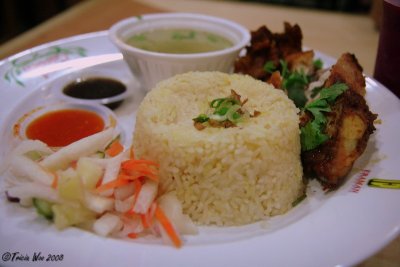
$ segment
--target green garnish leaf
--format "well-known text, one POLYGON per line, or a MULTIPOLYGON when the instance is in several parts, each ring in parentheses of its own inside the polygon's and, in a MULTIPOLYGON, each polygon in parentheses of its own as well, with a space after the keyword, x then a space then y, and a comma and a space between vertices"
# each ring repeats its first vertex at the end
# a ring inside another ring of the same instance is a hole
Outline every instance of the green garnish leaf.
POLYGON ((314 68, 318 69, 322 69, 323 65, 323 61, 321 59, 317 59, 313 62, 314 68))
POLYGON ((269 72, 267 73, 272 73, 277 69, 273 61, 267 61, 264 65, 263 67, 264 71, 269 72))
MULTIPOLYGON (((307 98, 305 94, 305 91, 310 82, 310 78, 302 71, 296 71, 290 72, 288 67, 288 63, 284 60, 282 58, 279 62, 280 66, 279 66, 281 74, 282 80, 282 89, 286 90, 289 98, 293 101, 298 108, 303 108, 307 102, 307 98)), ((277 68, 273 61, 268 61, 264 64, 263 68, 267 73, 271 73, 278 69, 277 68)), ((315 68, 322 68, 323 64, 322 60, 318 59, 313 62, 315 68)), ((320 91, 314 91, 312 97, 315 97, 320 91)))
POLYGON ((210 106, 211 110, 206 114, 201 114, 197 117, 193 119, 195 128, 199 130, 204 129, 205 125, 198 125, 207 122, 207 125, 214 127, 222 127, 227 128, 232 127, 236 127, 237 123, 241 122, 246 118, 250 118, 251 116, 248 111, 242 109, 243 105, 247 102, 247 98, 243 103, 241 100, 241 96, 237 94, 234 90, 231 90, 231 95, 228 97, 215 99, 210 102, 210 106))
POLYGON ((146 36, 143 34, 138 34, 132 37, 132 39, 136 41, 144 41, 146 40, 146 36))
POLYGON ((321 129, 322 127, 316 123, 307 123, 306 126, 301 128, 301 132, 300 136, 301 140, 301 145, 302 151, 306 151, 311 150, 317 147, 321 144, 325 142, 329 139, 328 135, 324 134, 321 129))
POLYGON ((295 207, 296 206, 305 199, 306 199, 307 196, 305 192, 304 194, 299 197, 294 201, 292 203, 292 207, 295 207))
POLYGON ((203 123, 209 120, 209 117, 205 114, 200 114, 200 115, 192 120, 195 122, 203 123))
POLYGON ((311 93, 310 97, 311 95, 311 98, 313 98, 317 96, 323 88, 323 86, 319 86, 321 87, 316 87, 312 89, 311 93))
POLYGON ((219 115, 222 116, 226 114, 229 109, 230 108, 226 106, 222 106, 224 107, 220 107, 218 110, 217 108, 213 114, 219 115))
POLYGON ((212 34, 208 34, 207 37, 207 39, 211 42, 215 43, 218 42, 219 38, 218 36, 212 34))
MULTIPOLYGON (((311 112, 314 117, 314 122, 319 125, 327 123, 326 122, 326 118, 323 112, 330 112, 331 110, 329 106, 329 105, 327 106, 323 106, 319 107, 315 106, 316 107, 310 107, 306 109, 310 112, 311 112)), ((321 103, 322 105, 322 100, 321 103)))
POLYGON ((217 98, 219 99, 215 99, 210 103, 210 107, 213 108, 219 108, 222 103, 223 102, 227 99, 225 98, 217 98))
POLYGON ((287 62, 281 59, 280 61, 281 67, 281 76, 284 78, 286 78, 288 75, 289 74, 287 62))
POLYGON ((180 40, 189 39, 194 39, 196 35, 197 34, 193 31, 190 31, 186 33, 184 32, 174 32, 172 35, 172 39, 180 40))
POLYGON ((301 127, 301 143, 302 151, 306 151, 314 149, 328 140, 329 140, 329 136, 324 133, 325 128, 327 123, 326 113, 331 111, 330 105, 335 101, 338 96, 348 89, 347 85, 342 83, 338 83, 331 86, 327 88, 323 88, 320 92, 320 97, 305 106, 303 110, 310 112, 313 116, 313 120, 309 122, 303 127, 301 127))
POLYGON ((346 84, 342 83, 338 83, 326 88, 322 89, 320 92, 320 99, 325 99, 330 103, 331 103, 340 95, 346 90, 348 89, 348 86, 346 84))
POLYGON ((303 72, 297 72, 297 71, 290 73, 286 70, 286 76, 288 77, 283 76, 284 79, 282 85, 283 89, 285 89, 288 93, 288 97, 294 102, 297 107, 301 108, 305 105, 307 101, 307 97, 305 95, 305 89, 308 84, 309 83, 308 78, 303 72))

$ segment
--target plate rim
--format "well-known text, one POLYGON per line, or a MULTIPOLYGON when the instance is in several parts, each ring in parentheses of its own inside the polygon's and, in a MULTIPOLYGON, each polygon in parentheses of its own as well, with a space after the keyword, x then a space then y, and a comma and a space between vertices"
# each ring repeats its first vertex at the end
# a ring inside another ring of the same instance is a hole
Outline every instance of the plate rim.
MULTIPOLYGON (((104 31, 100 31, 87 33, 64 38, 39 45, 34 47, 17 53, 0 61, 0 67, 15 59, 41 50, 54 45, 90 39, 93 38, 103 37, 107 38, 108 30, 104 31)), ((356 259, 354 257, 352 262, 347 262, 344 264, 349 264, 351 265, 356 264, 375 253, 382 248, 388 244, 397 237, 400 233, 400 222, 397 223, 397 228, 391 230, 386 237, 381 240, 386 240, 370 248, 370 251, 364 251, 362 258, 356 259)), ((379 82, 372 78, 364 74, 366 79, 370 79, 380 87, 386 90, 386 93, 390 94, 397 99, 397 103, 400 104, 400 99, 397 98, 392 92, 379 82)), ((248 244, 253 238, 243 240, 235 241, 237 243, 244 244, 248 244)), ((193 251, 197 251, 199 246, 193 246, 187 249, 193 252, 193 251)), ((158 252, 160 250, 170 252, 169 248, 162 247, 157 249, 158 252)), ((322 54, 333 59, 331 56, 323 54, 324 53, 320 52, 322 54)), ((4 83, 4 81, 1 81, 0 84, 4 83)), ((215 247, 212 243, 210 246, 215 247)))

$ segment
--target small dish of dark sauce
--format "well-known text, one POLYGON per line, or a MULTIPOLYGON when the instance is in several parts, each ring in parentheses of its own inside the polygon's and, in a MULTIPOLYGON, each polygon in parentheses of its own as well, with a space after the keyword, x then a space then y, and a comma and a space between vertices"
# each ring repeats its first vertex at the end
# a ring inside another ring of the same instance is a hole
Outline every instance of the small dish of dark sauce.
POLYGON ((78 79, 68 84, 64 87, 62 91, 65 95, 73 98, 85 100, 89 100, 89 102, 98 102, 112 109, 115 109, 120 106, 126 96, 127 90, 126 85, 118 80, 106 77, 89 77, 82 79, 78 79))

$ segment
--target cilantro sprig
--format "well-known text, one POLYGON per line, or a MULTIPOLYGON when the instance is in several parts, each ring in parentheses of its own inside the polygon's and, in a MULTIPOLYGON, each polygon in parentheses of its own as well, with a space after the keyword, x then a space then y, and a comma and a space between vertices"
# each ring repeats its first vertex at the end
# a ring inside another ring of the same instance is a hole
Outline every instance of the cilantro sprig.
MULTIPOLYGON (((302 71, 296 71, 290 72, 288 68, 287 62, 283 60, 279 60, 282 80, 282 89, 286 90, 290 99, 294 102, 297 107, 302 108, 306 104, 307 100, 305 93, 305 89, 310 82, 310 78, 302 71)), ((264 65, 264 69, 266 72, 271 73, 278 70, 273 61, 267 61, 264 65)))
POLYGON ((313 61, 313 65, 315 69, 322 69, 323 67, 323 62, 322 60, 318 58, 319 59, 317 59, 313 61))
POLYGON ((264 65, 263 67, 264 71, 268 73, 273 73, 276 69, 277 71, 277 69, 273 61, 267 61, 264 65))
POLYGON ((329 139, 328 135, 324 133, 326 126, 327 122, 326 113, 331 111, 330 105, 335 101, 337 97, 341 95, 344 91, 348 89, 347 85, 343 83, 338 83, 326 88, 323 88, 320 92, 319 98, 306 105, 303 110, 310 112, 313 116, 313 120, 308 122, 304 127, 301 127, 301 135, 300 133, 302 151, 308 151, 316 148, 325 142, 329 139))

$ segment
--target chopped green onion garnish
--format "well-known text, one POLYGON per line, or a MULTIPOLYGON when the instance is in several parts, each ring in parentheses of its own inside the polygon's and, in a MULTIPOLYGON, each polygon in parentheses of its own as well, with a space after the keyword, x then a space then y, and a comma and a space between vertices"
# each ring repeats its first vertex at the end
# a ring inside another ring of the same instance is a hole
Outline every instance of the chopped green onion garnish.
POLYGON ((193 119, 195 122, 199 122, 201 123, 205 122, 209 120, 209 117, 205 114, 200 114, 199 116, 193 119))
POLYGON ((249 113, 241 109, 243 105, 246 101, 242 102, 240 100, 240 96, 236 92, 232 90, 230 96, 225 98, 219 98, 215 99, 210 102, 210 107, 214 110, 211 110, 209 114, 201 114, 197 117, 193 119, 196 128, 201 130, 205 127, 198 124, 208 122, 211 126, 211 121, 214 128, 215 127, 221 127, 219 126, 228 127, 234 127, 239 122, 243 120, 243 118, 250 117, 249 113), (226 124, 228 121, 231 123, 226 124))
POLYGON ((299 197, 294 201, 292 203, 292 207, 295 207, 296 206, 305 199, 306 199, 307 195, 305 193, 299 197))

